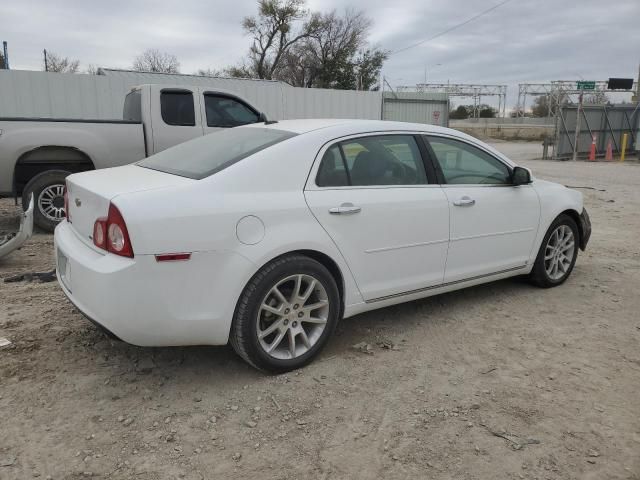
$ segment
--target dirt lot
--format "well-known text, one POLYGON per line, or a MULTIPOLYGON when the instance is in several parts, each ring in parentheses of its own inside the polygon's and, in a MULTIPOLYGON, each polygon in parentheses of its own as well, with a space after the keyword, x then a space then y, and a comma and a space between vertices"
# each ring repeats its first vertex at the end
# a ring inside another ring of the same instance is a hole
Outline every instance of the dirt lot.
MULTIPOLYGON (((595 228, 587 253, 581 253, 571 279, 559 289, 539 290, 520 280, 508 280, 365 314, 342 322, 335 337, 317 361, 299 372, 271 377, 247 367, 228 347, 140 348, 109 340, 77 312, 54 283, 0 283, 0 337, 8 337, 14 344, 0 349, 0 479, 51 478, 55 479, 100 478, 126 479, 205 478, 315 479, 388 478, 497 479, 640 479, 640 164, 559 163, 526 160, 539 177, 598 190, 582 189, 595 228), (353 347, 361 341, 371 345, 370 353, 353 347)), ((52 268, 52 236, 39 233, 20 251, 0 261, 0 277, 52 268)), ((530 151, 529 145, 504 145, 508 153, 530 151)), ((3 199, 0 213, 6 217, 13 204, 3 199)))

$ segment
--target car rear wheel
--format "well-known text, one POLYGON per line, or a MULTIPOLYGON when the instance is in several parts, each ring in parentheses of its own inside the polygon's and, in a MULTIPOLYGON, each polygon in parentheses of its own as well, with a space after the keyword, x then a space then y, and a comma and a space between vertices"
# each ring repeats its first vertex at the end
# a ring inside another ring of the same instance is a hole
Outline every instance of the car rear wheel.
POLYGON ((27 184, 23 190, 22 199, 23 208, 27 208, 30 196, 32 193, 35 201, 34 218, 34 223, 40 228, 48 232, 52 232, 58 224, 65 218, 66 214, 64 210, 64 196, 65 178, 72 173, 64 170, 50 170, 41 173, 32 178, 27 184))
POLYGON ((544 238, 530 276, 531 281, 536 285, 545 288, 553 287, 562 284, 570 275, 577 259, 579 240, 579 232, 576 223, 570 216, 562 214, 553 222, 544 238))
POLYGON ((303 255, 291 255, 276 259, 265 266, 254 276, 245 288, 238 302, 230 334, 230 343, 241 357, 256 368, 273 372, 283 372, 299 368, 310 362, 324 346, 335 329, 340 311, 340 297, 336 283, 332 275, 321 263, 303 255))

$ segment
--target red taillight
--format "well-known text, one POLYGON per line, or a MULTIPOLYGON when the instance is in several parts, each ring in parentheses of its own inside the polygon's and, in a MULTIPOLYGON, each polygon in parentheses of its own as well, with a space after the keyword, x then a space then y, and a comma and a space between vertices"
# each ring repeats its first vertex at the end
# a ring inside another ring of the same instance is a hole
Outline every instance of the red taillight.
POLYGON ((93 236, 94 244, 99 247, 117 255, 129 257, 133 257, 134 255, 132 247, 125 222, 119 210, 112 203, 109 206, 108 216, 98 218, 94 224, 93 236))
POLYGON ((64 201, 64 206, 65 216, 67 220, 67 221, 71 222, 71 217, 69 208, 68 195, 68 190, 65 182, 64 193, 63 192, 64 201))

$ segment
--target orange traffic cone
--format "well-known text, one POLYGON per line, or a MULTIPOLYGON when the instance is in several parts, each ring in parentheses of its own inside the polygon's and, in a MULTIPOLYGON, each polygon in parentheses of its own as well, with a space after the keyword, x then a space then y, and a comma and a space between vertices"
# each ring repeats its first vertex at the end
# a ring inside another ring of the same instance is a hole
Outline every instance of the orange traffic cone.
POLYGON ((612 145, 611 139, 609 139, 607 145, 605 159, 607 161, 611 161, 613 160, 613 156, 612 145))
POLYGON ((596 145, 597 137, 598 136, 594 135, 592 137, 592 141, 590 149, 590 151, 588 159, 590 161, 595 161, 596 159, 596 145))

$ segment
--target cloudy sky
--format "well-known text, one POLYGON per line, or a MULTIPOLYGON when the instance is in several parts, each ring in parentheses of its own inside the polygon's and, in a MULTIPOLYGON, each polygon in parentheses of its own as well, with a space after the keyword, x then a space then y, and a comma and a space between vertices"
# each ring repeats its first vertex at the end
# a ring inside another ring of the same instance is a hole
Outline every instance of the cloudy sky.
MULTIPOLYGON (((391 85, 412 84, 423 81, 426 73, 429 82, 499 83, 510 85, 509 104, 515 103, 518 82, 542 82, 561 79, 605 79, 611 76, 637 77, 640 60, 640 0, 513 0, 461 28, 419 46, 392 55, 382 71, 391 85)), ((240 25, 243 17, 256 12, 256 0, 183 0, 176 2, 157 0, 111 0, 107 1, 67 0, 5 0, 0 11, 0 39, 9 42, 12 69, 41 69, 43 48, 80 60, 84 69, 88 64, 116 68, 130 68, 134 57, 147 48, 153 47, 175 54, 181 62, 181 72, 192 73, 201 68, 219 69, 239 62, 250 46, 250 39, 244 36, 240 25)), ((461 22, 501 1, 495 0, 307 0, 310 9, 324 11, 349 8, 363 9, 374 21, 370 42, 392 52, 417 43, 461 22)))

